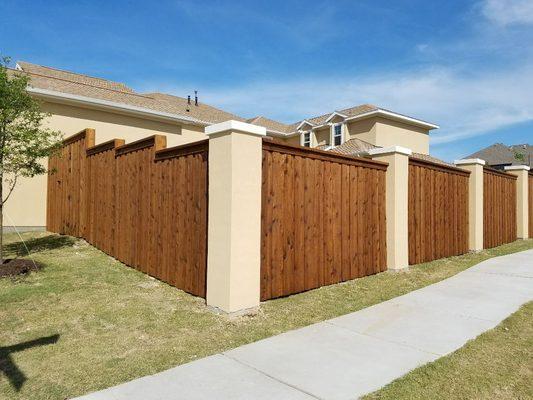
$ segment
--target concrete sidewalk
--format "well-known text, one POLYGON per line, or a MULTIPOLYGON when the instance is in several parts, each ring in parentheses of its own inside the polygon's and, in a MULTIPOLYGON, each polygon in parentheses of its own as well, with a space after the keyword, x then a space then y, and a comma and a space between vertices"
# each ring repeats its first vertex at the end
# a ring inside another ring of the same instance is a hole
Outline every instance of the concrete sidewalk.
POLYGON ((209 399, 255 399, 353 399, 377 389, 417 367, 452 352, 485 331, 491 329, 525 303, 533 299, 533 249, 488 260, 446 280, 360 311, 273 337, 114 387, 78 398, 85 400, 112 399, 116 400, 209 399))

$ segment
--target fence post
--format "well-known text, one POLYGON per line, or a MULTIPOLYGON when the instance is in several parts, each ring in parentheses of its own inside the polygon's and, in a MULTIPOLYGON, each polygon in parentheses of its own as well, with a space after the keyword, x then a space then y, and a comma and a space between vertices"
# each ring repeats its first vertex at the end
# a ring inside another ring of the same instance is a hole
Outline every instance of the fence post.
POLYGON ((464 159, 460 160, 455 160, 454 164, 463 169, 470 171, 469 184, 469 194, 468 198, 469 206, 469 251, 479 251, 483 250, 484 243, 483 230, 484 230, 483 221, 484 216, 483 214, 484 202, 483 198, 484 194, 483 182, 484 178, 483 173, 483 166, 485 165, 485 161, 480 159, 464 159))
POLYGON ((529 181, 528 172, 531 167, 524 165, 505 166, 505 171, 516 176, 517 176, 516 188, 517 188, 516 206, 517 214, 516 212, 517 228, 517 238, 522 239, 526 239, 530 236, 528 230, 529 226, 528 201, 529 203, 528 179, 529 181))
POLYGON ((399 270, 408 267, 409 263, 408 230, 408 187, 409 165, 409 157, 413 151, 409 149, 398 146, 373 149, 369 151, 369 155, 374 159, 389 163, 386 174, 386 224, 387 268, 390 270, 399 270))
POLYGON ((260 249, 262 158, 262 137, 266 135, 266 128, 232 120, 206 127, 206 133, 209 137, 208 239, 207 284, 207 305, 227 313, 233 313, 256 307, 260 301, 260 249))

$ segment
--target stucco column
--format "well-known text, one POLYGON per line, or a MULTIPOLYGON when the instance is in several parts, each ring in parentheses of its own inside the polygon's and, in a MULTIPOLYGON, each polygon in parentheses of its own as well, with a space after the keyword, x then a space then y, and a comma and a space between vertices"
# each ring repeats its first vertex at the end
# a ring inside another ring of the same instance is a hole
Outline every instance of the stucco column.
POLYGON ((409 157, 412 153, 410 149, 405 148, 397 146, 381 148, 370 150, 369 154, 373 159, 389 163, 386 174, 386 226, 387 248, 387 268, 390 270, 399 270, 408 267, 408 191, 409 157))
POLYGON ((209 178, 207 292, 207 304, 226 313, 234 313, 259 306, 260 300, 260 243, 261 209, 262 147, 262 137, 266 135, 266 128, 237 121, 229 121, 219 124, 208 126, 205 133, 209 136, 209 178))
POLYGON ((479 251, 483 250, 483 167, 486 161, 479 159, 464 159, 460 160, 455 160, 455 165, 463 169, 470 171, 469 184, 469 194, 468 198, 469 206, 469 250, 474 251, 479 251))
POLYGON ((516 165, 514 166, 509 166, 505 167, 506 172, 510 173, 517 176, 516 188, 517 188, 516 208, 517 212, 516 214, 517 226, 517 237, 520 239, 526 239, 529 237, 528 226, 529 221, 528 208, 529 195, 528 188, 528 172, 531 168, 529 166, 521 165, 516 165))

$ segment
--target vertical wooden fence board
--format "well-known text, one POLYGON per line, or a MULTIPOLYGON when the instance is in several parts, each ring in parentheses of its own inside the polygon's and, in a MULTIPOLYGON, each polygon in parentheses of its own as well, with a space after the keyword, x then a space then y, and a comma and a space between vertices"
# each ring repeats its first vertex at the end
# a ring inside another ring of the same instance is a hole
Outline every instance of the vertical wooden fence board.
POLYGON ((385 196, 385 180, 386 164, 309 149, 296 147, 264 140, 263 145, 263 157, 261 235, 261 299, 265 300, 288 295, 347 280, 383 271, 386 267, 385 196))

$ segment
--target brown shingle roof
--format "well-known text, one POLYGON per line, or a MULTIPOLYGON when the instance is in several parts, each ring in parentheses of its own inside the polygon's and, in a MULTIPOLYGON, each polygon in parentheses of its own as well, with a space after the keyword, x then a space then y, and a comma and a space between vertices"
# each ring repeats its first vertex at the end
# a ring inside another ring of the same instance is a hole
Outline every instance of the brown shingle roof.
POLYGON ((94 77, 62 70, 21 61, 17 63, 22 70, 29 73, 46 77, 61 79, 63 80, 80 83, 101 88, 121 91, 125 92, 134 93, 134 91, 123 83, 110 81, 105 79, 94 77))
POLYGON ((245 121, 249 123, 257 125, 262 126, 270 130, 282 133, 290 133, 290 126, 286 124, 277 121, 261 116, 253 117, 245 121))
MULTIPOLYGON (((364 104, 357 106, 348 108, 334 111, 348 117, 351 117, 363 114, 372 111, 378 110, 379 108, 373 105, 369 104, 364 104)), ((328 118, 333 112, 333 111, 326 114, 321 115, 316 117, 304 119, 314 125, 321 125, 325 123, 328 118)), ((296 129, 304 120, 302 120, 290 125, 291 132, 296 130, 296 129)))
MULTIPOLYGON (((340 146, 332 147, 325 145, 316 147, 323 150, 329 150, 329 151, 346 155, 360 156, 364 156, 369 150, 382 147, 381 146, 377 146, 357 138, 353 138, 348 140, 340 146)), ((413 152, 411 158, 424 160, 427 161, 446 166, 450 166, 454 167, 454 165, 446 162, 435 157, 425 154, 413 152)))
POLYGON ((348 140, 344 143, 342 145, 330 148, 329 150, 333 152, 342 154, 347 155, 360 155, 365 153, 369 150, 380 147, 356 138, 353 138, 348 140))
MULTIPOLYGON (((34 64, 21 61, 17 65, 32 78, 30 86, 37 88, 117 103, 129 106, 133 106, 166 113, 175 114, 185 118, 192 119, 201 124, 209 124, 222 122, 233 119, 245 122, 243 118, 200 102, 199 107, 192 104, 188 107, 186 98, 160 93, 140 94, 122 83, 34 64)), ((245 121, 262 126, 269 130, 284 134, 293 133, 302 121, 291 124, 287 124, 260 116, 245 121)), ((353 117, 380 109, 370 103, 357 106, 339 110, 337 112, 348 117, 353 117)), ((332 112, 305 120, 315 125, 323 125, 332 112)))
POLYGON ((487 164, 492 166, 497 165, 516 165, 525 164, 531 167, 533 166, 533 146, 528 144, 522 144, 507 146, 501 143, 496 143, 465 157, 468 158, 477 158, 485 160, 487 164), (525 162, 516 159, 515 152, 524 155, 525 162))
MULTIPOLYGON (((203 103, 196 106, 192 103, 187 112, 187 99, 180 97, 158 93, 140 94, 135 92, 124 84, 67 72, 23 62, 17 62, 22 69, 22 73, 30 75, 30 87, 86 97, 94 99, 109 101, 125 105, 138 107, 160 112, 178 115, 196 120, 197 122, 209 124, 222 122, 232 119, 243 121, 245 119, 203 103)), ((11 73, 18 73, 12 69, 11 73)))
POLYGON ((409 157, 416 159, 420 159, 420 160, 432 162, 438 164, 442 164, 440 165, 455 167, 455 165, 439 159, 435 157, 425 154, 413 152, 411 156, 409 157))
POLYGON ((155 99, 163 103, 174 113, 182 115, 186 115, 199 120, 211 123, 223 122, 229 120, 236 120, 244 122, 245 119, 236 115, 219 109, 201 102, 199 102, 197 107, 192 99, 190 105, 187 104, 188 100, 184 98, 172 95, 160 93, 146 93, 145 95, 155 99))

